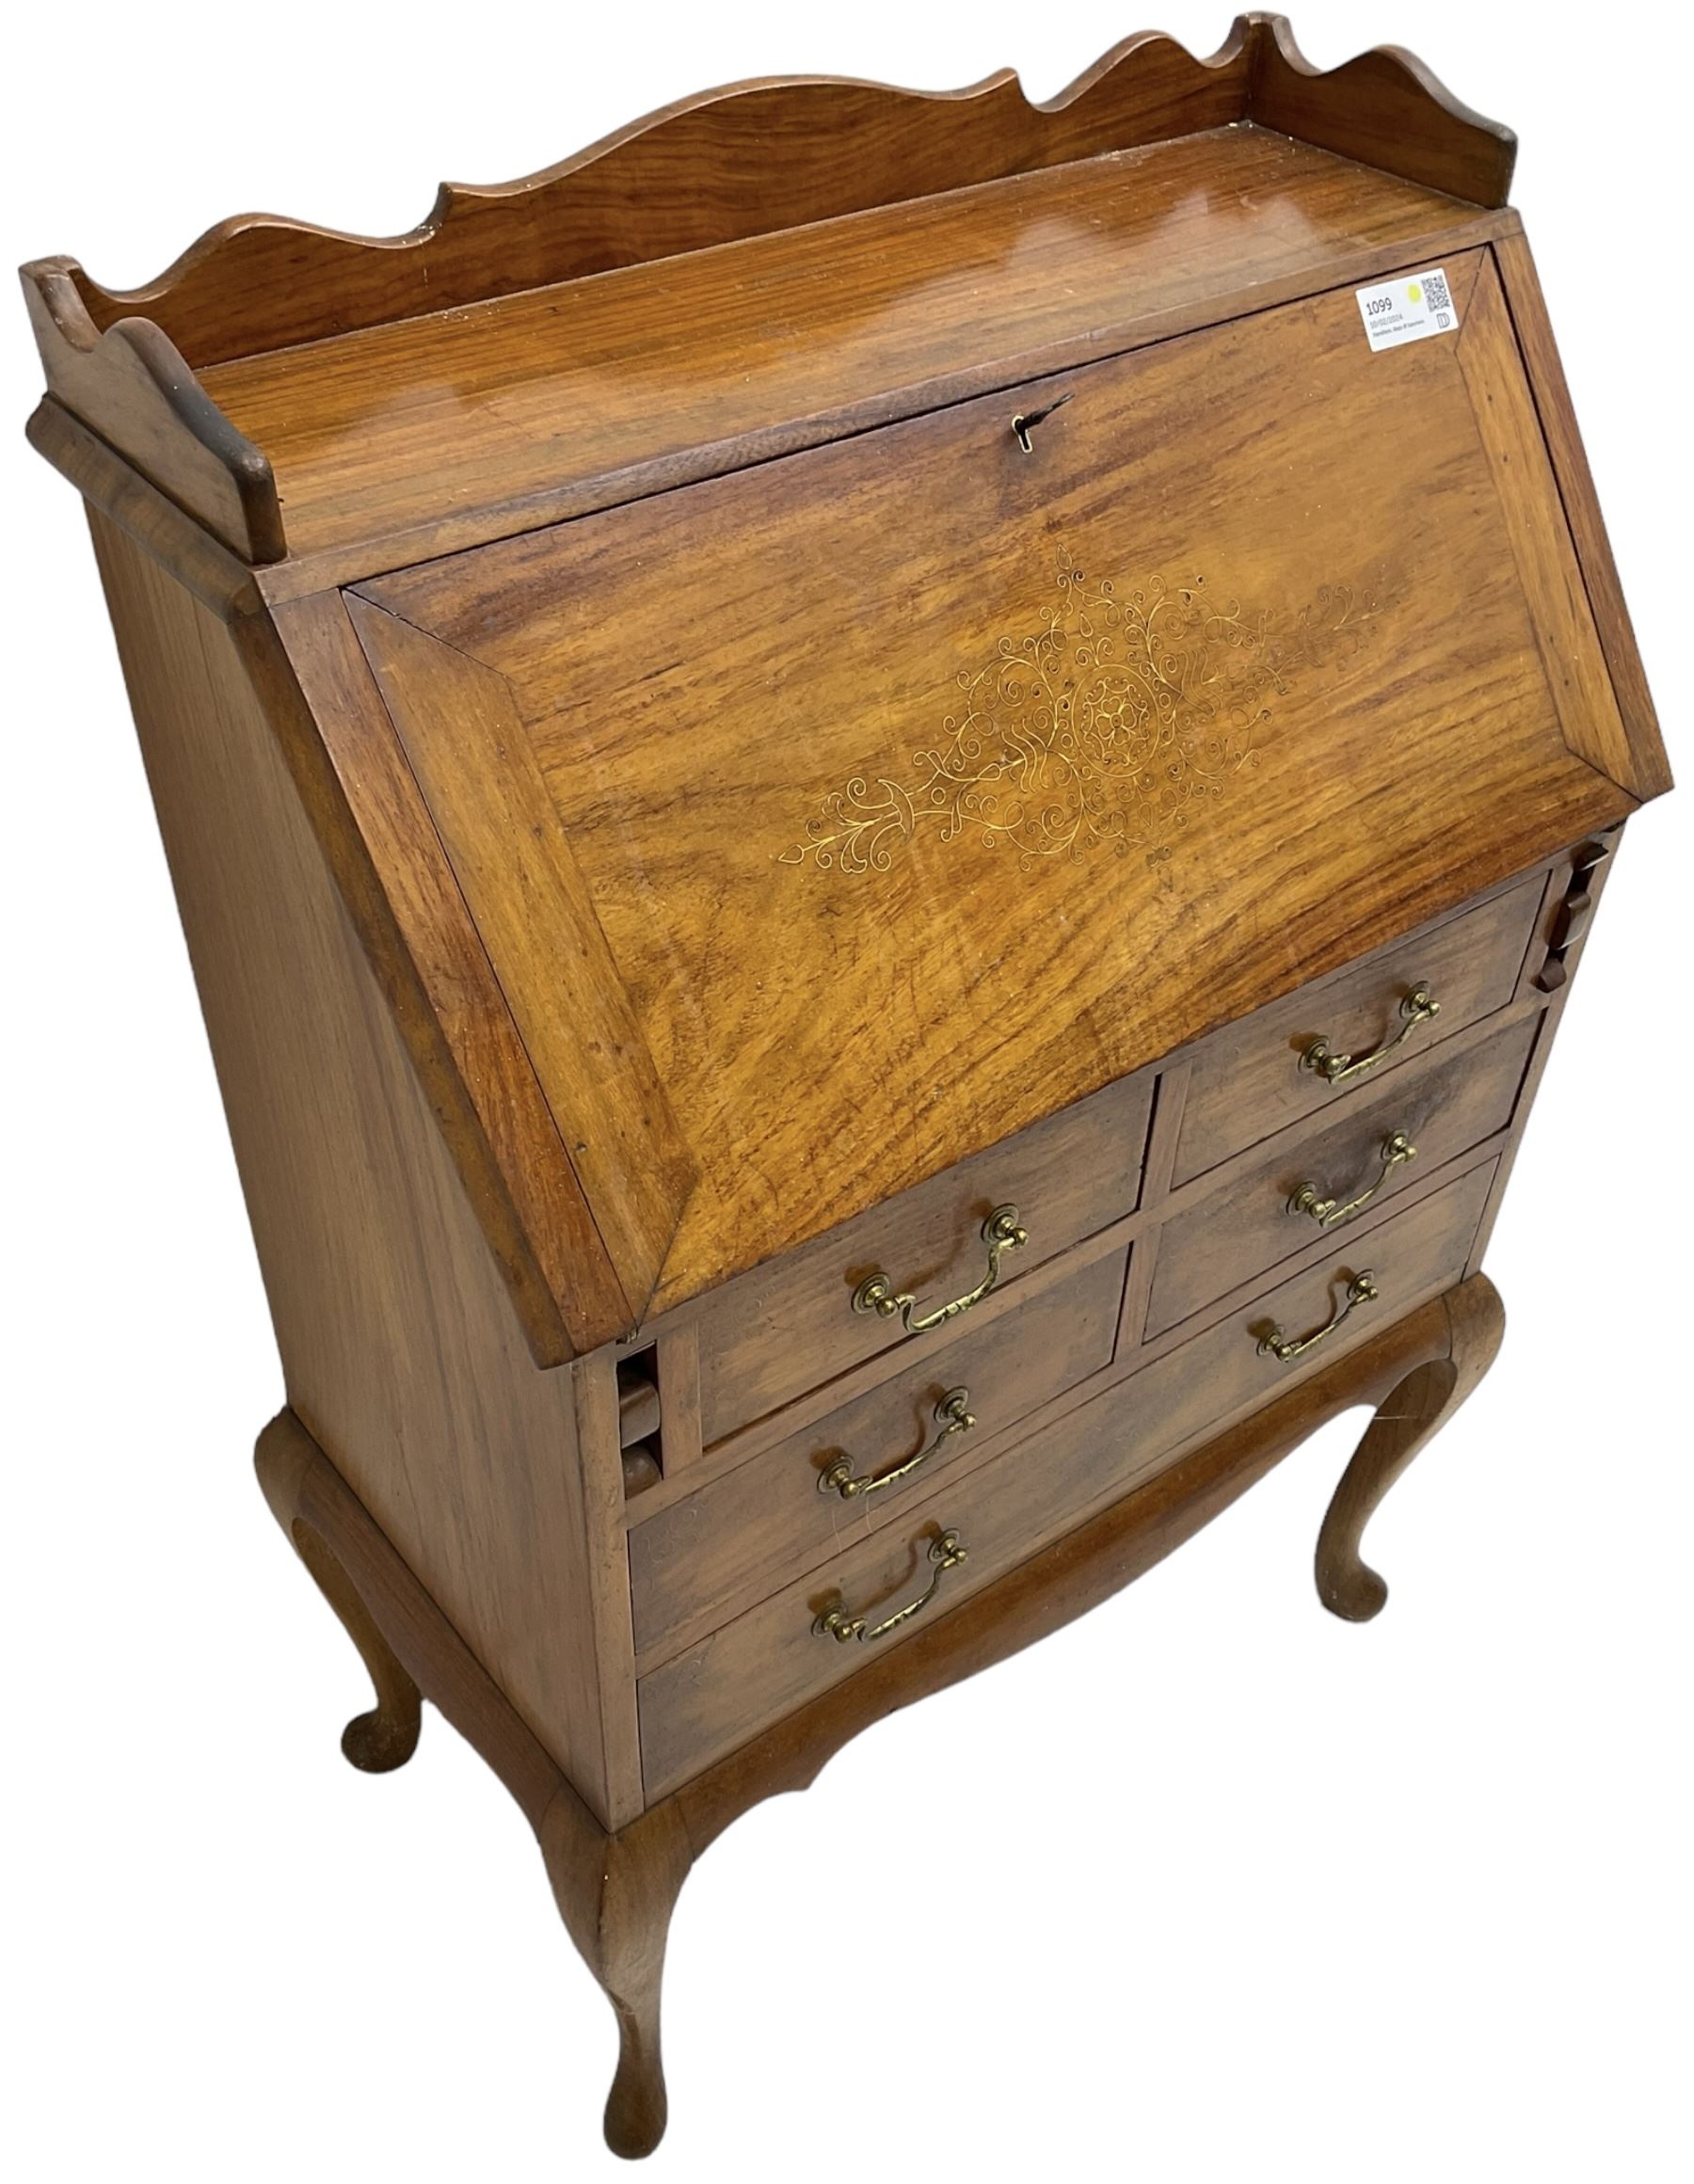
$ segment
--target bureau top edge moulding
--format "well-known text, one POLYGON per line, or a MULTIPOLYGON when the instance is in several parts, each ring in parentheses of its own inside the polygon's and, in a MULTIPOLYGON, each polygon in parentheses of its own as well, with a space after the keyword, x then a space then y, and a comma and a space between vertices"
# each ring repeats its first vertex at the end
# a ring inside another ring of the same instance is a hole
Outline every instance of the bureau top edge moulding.
POLYGON ((444 193, 423 229, 377 243, 264 217, 224 222, 146 290, 112 295, 65 259, 23 272, 50 391, 31 427, 38 446, 239 629, 280 714, 292 762, 539 1361, 582 1354, 926 1178, 1622 818, 1670 779, 1518 221, 1503 205, 1513 143, 1392 50, 1315 72, 1278 17, 1252 15, 1204 62, 1159 35, 1128 39, 1058 100, 1032 106, 1009 73, 939 98, 843 82, 761 82, 679 104, 522 184, 444 193), (1102 821, 1085 764, 1047 812, 988 821, 966 760, 1016 660, 1039 675, 1105 617, 1176 708, 1219 723, 1200 763, 1102 821), (1458 336, 1373 356, 1350 290, 1360 279, 1441 263, 1462 318, 1458 336), (873 647, 838 642, 843 598, 878 625, 873 647), (1058 403, 1026 447, 1010 423, 1058 403), (1245 456, 1226 420, 1255 421, 1245 456))

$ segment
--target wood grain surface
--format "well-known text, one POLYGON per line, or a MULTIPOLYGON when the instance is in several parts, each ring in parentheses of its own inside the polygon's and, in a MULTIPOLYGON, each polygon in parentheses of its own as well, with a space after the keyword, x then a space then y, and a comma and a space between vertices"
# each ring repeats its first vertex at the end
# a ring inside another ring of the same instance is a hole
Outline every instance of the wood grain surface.
POLYGON ((449 646, 355 598, 349 606, 355 627, 471 912, 500 971, 518 1028, 623 1293, 618 1332, 642 1319, 695 1176, 690 1160, 567 841, 561 834, 503 678, 449 646), (534 949, 527 970, 516 966, 534 949))
MULTIPOLYGON (((1316 1183, 1319 1198, 1342 1207, 1368 1189, 1372 1208, 1385 1204, 1415 1175, 1426 1175, 1509 1125, 1535 1041, 1537 1019, 1519 1016, 1481 1044, 1427 1057, 1371 1090, 1366 1082, 1337 1108, 1318 1111, 1299 1132, 1280 1137, 1257 1160, 1235 1172, 1227 1188, 1161 1225, 1145 1333, 1159 1335, 1220 1295, 1262 1274, 1310 1243, 1320 1225, 1290 1205, 1306 1183, 1316 1183), (1414 1148, 1414 1157, 1384 1172, 1383 1142, 1401 1133, 1414 1148)), ((1342 1223, 1323 1231, 1345 1242, 1342 1223)))
MULTIPOLYGON (((143 289, 111 292, 63 255, 23 267, 25 293, 50 391, 221 540, 256 565, 409 531, 414 557, 461 544, 466 502, 515 507, 539 493, 555 519, 571 510, 557 475, 572 426, 598 405, 576 406, 544 360, 594 307, 598 279, 619 268, 666 267, 641 315, 663 311, 670 270, 693 257, 1032 178, 1063 177, 1137 150, 1204 136, 1317 145, 1339 198, 1364 206, 1389 176, 1406 178, 1393 217, 1456 235, 1451 214, 1504 204, 1514 148, 1510 133, 1464 108, 1413 56, 1386 48, 1321 72, 1303 61, 1282 17, 1239 17, 1220 53, 1202 62, 1158 32, 1128 38, 1052 102, 1031 104, 1009 71, 958 93, 926 94, 834 79, 762 79, 681 101, 538 175, 491 189, 443 185, 430 217, 408 235, 370 240, 261 214, 223 221, 143 289), (452 337, 493 302, 528 295, 542 302, 495 325, 499 382, 483 371, 480 404, 442 409, 471 352, 452 337), (343 338, 396 327, 424 329, 381 357, 343 338), (408 500, 406 482, 441 470, 445 453, 458 475, 408 500), (526 415, 516 415, 524 352, 532 354, 526 415), (459 366, 426 361, 444 334, 459 366), (286 478, 274 474, 272 438, 286 444, 286 478), (420 438, 435 442, 434 462, 418 462, 420 438), (234 367, 228 388, 210 386, 220 367, 234 367), (219 405, 227 394, 255 431, 219 405)), ((1049 309, 1089 290, 1053 264, 1052 234, 1008 242, 994 277, 999 304, 1045 290, 1049 309)), ((1282 218, 1294 256, 1278 263, 1277 222, 1255 221, 1264 246, 1255 278, 1292 288, 1326 248, 1336 279, 1341 231, 1302 232, 1282 218)), ((740 412, 743 461, 807 440, 802 422, 774 422, 753 373, 740 412)), ((1204 237, 1267 194, 1241 176, 1204 199, 1204 237)), ((935 295, 937 317, 980 321, 953 345, 980 387, 996 376, 987 356, 967 353, 992 323, 935 295)), ((901 413, 897 339, 860 389, 884 416, 901 413)), ((909 292, 915 268, 898 233, 869 245, 861 264, 900 263, 909 292)), ((707 275, 719 290, 762 286, 752 267, 707 275)), ((600 393, 643 375, 600 369, 600 393)), ((839 344, 814 325, 809 345, 824 358, 839 344)), ((645 391, 638 407, 689 412, 645 391)), ((1195 252, 1172 238, 1177 265, 1195 252)))
POLYGON ((1465 108, 1414 57, 1391 47, 1319 72, 1301 56, 1286 18, 1255 11, 1238 18, 1219 53, 1202 61, 1157 31, 1128 36, 1051 101, 1031 103, 1007 69, 958 92, 933 94, 835 78, 765 78, 701 93, 631 123, 556 167, 505 186, 443 185, 430 217, 408 235, 369 240, 268 215, 243 215, 214 228, 158 279, 134 292, 109 292, 69 263, 81 303, 97 327, 146 312, 198 366, 648 261, 1213 128, 1254 120, 1482 205, 1504 203, 1515 144, 1510 132, 1465 108))
POLYGON ((1388 1587, 1379 1574, 1362 1560, 1361 1538, 1377 1507, 1412 1461, 1473 1393, 1493 1363, 1506 1329, 1499 1296, 1486 1281, 1473 1278, 1451 1292, 1446 1303, 1452 1338, 1448 1355, 1416 1366, 1381 1406, 1344 1473, 1322 1523, 1315 1554, 1315 1575, 1319 1597, 1334 1613, 1352 1622, 1372 1619, 1385 1604, 1388 1587))
MULTIPOLYGON (((1455 338, 1372 355, 1351 293, 1343 291, 998 397, 360 587, 373 602, 505 678, 541 779, 699 1178, 667 1255, 655 1306, 672 1305, 811 1237, 1262 1002, 1290 992, 1629 810, 1633 799, 1568 747, 1455 338), (1021 451, 1011 418, 1063 391, 1072 397, 1021 451)), ((493 954, 517 1015, 551 1005, 545 965, 580 938, 538 917, 521 949, 493 954)), ((1447 267, 1462 322, 1482 261, 1476 253, 1447 267)), ((1562 514, 1545 479, 1534 508, 1562 536, 1562 514)))
MULTIPOLYGON (((606 1993, 619 2026, 619 2061, 604 2117, 613 2150, 631 2158, 652 2151, 666 2122, 659 2029, 666 1936, 679 1893, 693 1864, 728 1825, 763 1798, 809 1786, 833 1752, 887 1714, 1009 1656, 1079 1617, 1167 1555, 1227 1506, 1322 1423, 1358 1402, 1387 1402, 1424 1361, 1442 1360, 1498 1313, 1498 1299, 1481 1276, 1385 1326, 1358 1347, 1160 1471, 997 1582, 919 1629, 616 1831, 607 1831, 553 1764, 436 1603, 292 1413, 281 1413, 260 1438, 258 1468, 269 1505, 367 1658, 374 1641, 493 1768, 536 1833, 561 1918, 606 1993)), ((379 1688, 392 1695, 388 1658, 378 1657, 379 1688)))
POLYGON ((1125 1255, 1119 1251, 1043 1289, 1010 1316, 973 1332, 967 1319, 951 1346, 756 1456, 630 1531, 630 1558, 636 1652, 646 1656, 727 1618, 736 1608, 891 1522, 937 1476, 967 1475, 978 1449, 1111 1360, 1124 1280, 1125 1255), (820 1491, 820 1477, 839 1459, 863 1480, 901 1463, 937 1439, 936 1405, 953 1388, 964 1389, 973 1427, 941 1443, 922 1468, 898 1484, 852 1499, 820 1491))
POLYGON ((902 1320, 853 1312, 851 1299, 859 1282, 879 1269, 926 1307, 972 1290, 986 1269, 983 1220, 1001 1204, 1015 1203, 1030 1240, 1001 1260, 1000 1289, 1014 1289, 1032 1272, 1136 1208, 1153 1084, 1144 1073, 1047 1117, 1010 1140, 766 1265, 709 1293, 697 1311, 703 1439, 708 1445, 866 1360, 908 1341, 902 1320))
POLYGON ((272 615, 280 659, 267 688, 274 720, 296 730, 284 742, 296 755, 296 778, 344 896, 359 917, 361 936, 511 1292, 537 1363, 551 1366, 593 1345, 604 1326, 620 1322, 630 1309, 342 597, 332 593, 287 603, 272 615))
POLYGON ((1449 199, 1251 126, 1208 134, 736 244, 207 369, 201 383, 233 424, 265 450, 285 498, 291 551, 337 574, 360 553, 379 566, 668 487, 1019 379, 1031 371, 1085 360, 1345 279, 1446 251, 1497 229, 1449 199))
POLYGON ((1672 780, 1654 709, 1527 239, 1520 231, 1499 236, 1494 256, 1543 435, 1577 551, 1630 751, 1631 772, 1620 776, 1643 801, 1670 790, 1672 780))
POLYGON ((24 295, 50 395, 129 459, 222 545, 252 564, 280 561, 287 550, 275 479, 267 455, 231 422, 203 389, 168 336, 146 317, 121 318, 103 331, 90 321, 77 291, 72 261, 41 262, 24 270, 24 295))
POLYGON ((935 1600, 950 1608, 1082 1520, 1092 1507, 1128 1490, 1194 1436, 1239 1410, 1269 1401, 1291 1379, 1344 1355, 1380 1326, 1451 1285, 1465 1260, 1487 1197, 1492 1170, 1483 1166, 1385 1221, 1368 1236, 1368 1262, 1339 1241, 1332 1265, 1282 1284, 1166 1358, 1030 1436, 1015 1453, 915 1497, 901 1519, 787 1587, 640 1681, 639 1696, 644 1777, 648 1799, 660 1798, 759 1730, 876 1657, 877 1646, 896 1650, 922 1626, 920 1615, 874 1644, 839 1644, 813 1630, 814 1618, 839 1600, 873 1621, 923 1592, 933 1573, 927 1548, 945 1529, 956 1526, 969 1553, 968 1562, 942 1573, 935 1600), (1323 1324, 1337 1308, 1347 1277, 1366 1264, 1377 1277, 1382 1298, 1292 1366, 1259 1354, 1258 1337, 1271 1321, 1303 1333, 1323 1324))
POLYGON ((1144 33, 1039 105, 1006 72, 951 95, 785 78, 689 99, 519 184, 445 191, 420 230, 374 241, 262 216, 225 222, 145 291, 106 292, 68 259, 24 269, 49 388, 30 438, 84 492, 272 1305, 290 1406, 260 1443, 264 1491, 376 1687, 343 1748, 369 1772, 407 1762, 427 1697, 471 1735, 535 1828, 559 1908, 619 2019, 608 2143, 640 2156, 664 2128, 659 1998, 670 1910, 695 1857, 758 1797, 801 1783, 855 1729, 1052 1629, 1158 1559, 1345 1403, 1378 1404, 1318 1540, 1320 1597, 1357 1620, 1383 1602, 1360 1538, 1381 1497, 1488 1369, 1503 1321, 1476 1268, 1623 820, 1670 777, 1509 182, 1515 145, 1394 48, 1317 72, 1279 17, 1250 14, 1208 61, 1144 33), (1367 340, 1356 287, 1442 267, 1455 325, 1381 353, 1367 340), (1382 1062, 1334 1086, 1302 1061, 1315 1039, 1382 1062), (1027 1235, 990 1284, 985 1218, 1010 1204, 1027 1235), (913 1322, 853 1309, 872 1272, 907 1298, 913 1322), (1398 1043, 1403 999, 1423 982, 1441 1012, 1398 1043), (1301 1188, 1352 1206, 1333 1230, 1298 1209, 1301 1188))
POLYGON ((1521 580, 1531 609, 1544 673, 1568 746, 1614 780, 1635 790, 1636 768, 1567 524, 1548 521, 1546 511, 1561 505, 1550 458, 1500 282, 1496 261, 1491 252, 1477 280, 1458 348, 1482 439, 1495 477, 1521 580))
POLYGON ((1328 1117, 1510 1000, 1515 990, 1542 899, 1542 882, 1535 875, 1486 902, 1228 1027, 1195 1054, 1173 1177, 1180 1185, 1301 1116, 1328 1117), (1302 1064, 1303 1054, 1322 1037, 1334 1051, 1363 1057, 1396 1039, 1406 1028, 1399 1014, 1402 1000, 1419 984, 1428 984, 1440 1013, 1416 1025, 1377 1068, 1333 1085, 1302 1064))
POLYGON ((31 446, 77 489, 88 506, 100 511, 221 621, 233 622, 254 616, 263 604, 251 567, 49 392, 31 414, 24 431, 31 446))
POLYGON ((96 549, 214 1053, 292 1403, 552 1758, 605 1818, 622 1816, 608 1775, 595 1617, 600 1579, 587 1506, 601 1465, 615 1472, 616 1449, 579 1448, 571 1373, 538 1371, 432 1108, 308 819, 237 637, 103 516, 92 517, 96 549))

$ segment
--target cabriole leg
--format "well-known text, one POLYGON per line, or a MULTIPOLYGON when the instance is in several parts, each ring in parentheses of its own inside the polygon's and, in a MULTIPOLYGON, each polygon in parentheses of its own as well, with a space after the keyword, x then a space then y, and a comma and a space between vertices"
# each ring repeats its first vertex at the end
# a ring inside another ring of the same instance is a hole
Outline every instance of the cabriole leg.
POLYGON ((403 1765, 414 1753, 421 1730, 421 1698, 418 1686, 397 1660, 343 1568, 322 1538, 297 1516, 295 1505, 295 1478, 288 1447, 262 1436, 256 1455, 256 1469, 272 1511, 358 1650, 371 1677, 377 1702, 374 1709, 349 1720, 342 1736, 342 1750, 350 1763, 365 1772, 385 1773, 403 1765))
POLYGON ((1415 1366, 1382 1401, 1341 1479, 1321 1527, 1316 1554, 1316 1585, 1324 1605, 1345 1619, 1366 1621, 1379 1614, 1388 1595, 1385 1581, 1360 1557, 1361 1538, 1378 1506, 1415 1456, 1467 1398, 1494 1362, 1504 1330, 1504 1312, 1498 1294, 1485 1276, 1476 1275, 1444 1299, 1451 1332, 1449 1355, 1415 1366))
MULTIPOLYGON (((661 1985, 671 1914, 695 1856, 695 1839, 676 1799, 644 1813, 616 1833, 606 1830, 489 1682, 297 1419, 286 1411, 260 1437, 257 1472, 270 1507, 362 1654, 376 1688, 377 1707, 349 1726, 344 1747, 354 1763, 370 1769, 398 1766, 416 1747, 421 1689, 506 1783, 535 1831, 558 1908, 572 1939, 614 2007, 621 2037, 618 2065, 605 2111, 606 2143, 620 2156, 635 2160, 654 2150, 665 2128, 667 2107, 660 2044, 661 1985)), ((725 1819, 702 1832, 708 1841, 725 1819)))
POLYGON ((624 2159, 641 2159, 657 2147, 666 2127, 667 2105, 661 2049, 661 1990, 669 1923, 678 1895, 694 1859, 686 1830, 675 1812, 661 1809, 647 1813, 614 1836, 600 1832, 567 1790, 555 1798, 538 1831, 556 1902, 569 1932, 615 2011, 620 2043, 618 2065, 605 2108, 604 2133, 610 2149, 624 2159))

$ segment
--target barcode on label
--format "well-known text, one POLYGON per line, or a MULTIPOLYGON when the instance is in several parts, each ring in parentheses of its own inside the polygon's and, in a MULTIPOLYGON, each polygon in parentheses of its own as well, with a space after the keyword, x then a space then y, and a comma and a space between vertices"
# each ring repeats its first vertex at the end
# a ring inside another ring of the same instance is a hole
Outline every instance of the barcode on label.
POLYGON ((1434 336, 1453 333, 1458 327, 1458 315, 1444 268, 1437 267, 1354 292, 1368 343, 1373 351, 1388 350, 1434 336))

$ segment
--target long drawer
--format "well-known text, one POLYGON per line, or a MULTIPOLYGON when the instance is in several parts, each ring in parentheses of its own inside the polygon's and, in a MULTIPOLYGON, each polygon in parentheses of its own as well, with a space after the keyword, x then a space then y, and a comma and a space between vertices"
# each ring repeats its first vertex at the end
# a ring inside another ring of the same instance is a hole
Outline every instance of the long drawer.
POLYGON ((1314 1268, 1302 1272, 967 1476, 943 1478, 919 1507, 747 1612, 643 1678, 638 1687, 645 1788, 649 1799, 667 1793, 782 1715, 854 1672, 866 1660, 1011 1568, 1144 1476, 1211 1424, 1254 1406, 1461 1278, 1495 1167, 1490 1160, 1371 1228, 1314 1268), (1264 1346, 1276 1328, 1292 1343, 1334 1322, 1333 1331, 1286 1363, 1264 1346), (877 1638, 868 1634, 922 1597, 926 1604, 877 1638), (1368 1272, 1375 1297, 1349 1306, 1350 1286, 1368 1272), (967 1559, 952 1563, 944 1543, 955 1535, 967 1559), (833 1614, 848 1635, 839 1640, 826 1621, 833 1614))
POLYGON ((1539 1028, 1540 1017, 1511 1023, 1451 1057, 1439 1051, 1301 1128, 1284 1134, 1189 1211, 1175 1214, 1160 1227, 1144 1339, 1153 1340, 1209 1303, 1307 1247, 1319 1230, 1334 1235, 1509 1124, 1539 1028))
POLYGON ((635 1646, 645 1653, 728 1603, 770 1590, 894 1521, 945 1472, 968 1466, 983 1444, 1111 1361, 1122 1299, 1126 1256, 1121 1248, 1039 1291, 991 1323, 961 1333, 945 1348, 711 1481, 631 1530, 629 1545, 635 1646))
POLYGON ((983 1223, 1001 1206, 1014 1205, 1029 1240, 1002 1255, 1000 1280, 1007 1283, 1136 1208, 1154 1084, 1150 1072, 1103 1090, 796 1251, 714 1291, 699 1315, 702 1436, 707 1446, 904 1338, 903 1316, 853 1309, 859 1284, 881 1272, 895 1294, 912 1294, 918 1317, 973 1289, 983 1279, 989 1256, 983 1223))
POLYGON ((1196 1048, 1173 1175, 1174 1186, 1189 1180, 1305 1116, 1326 1113, 1509 1001, 1526 957, 1544 884, 1539 874, 1424 934, 1366 958, 1348 969, 1224 1028, 1196 1048))

